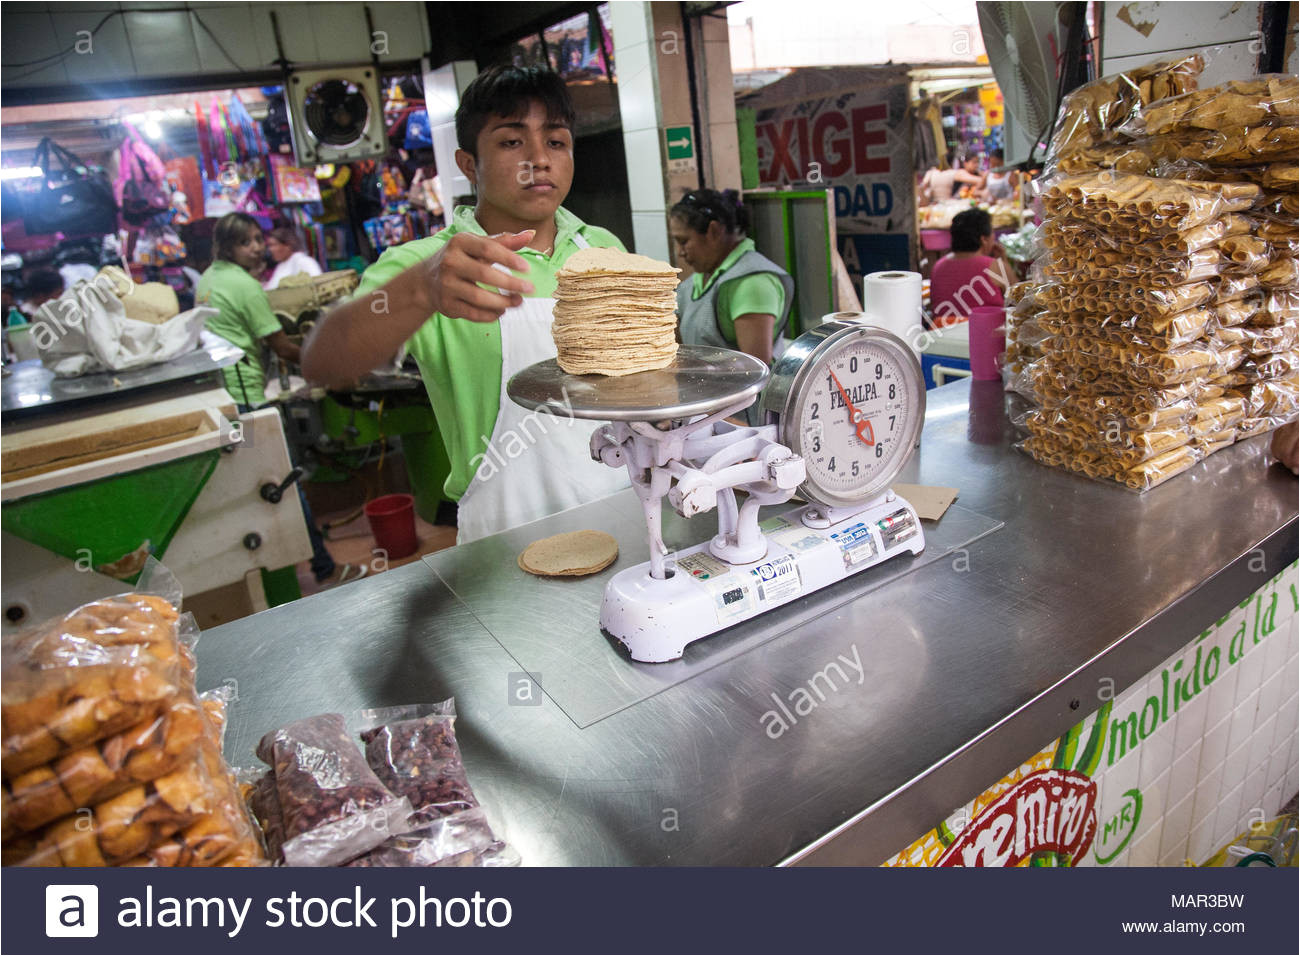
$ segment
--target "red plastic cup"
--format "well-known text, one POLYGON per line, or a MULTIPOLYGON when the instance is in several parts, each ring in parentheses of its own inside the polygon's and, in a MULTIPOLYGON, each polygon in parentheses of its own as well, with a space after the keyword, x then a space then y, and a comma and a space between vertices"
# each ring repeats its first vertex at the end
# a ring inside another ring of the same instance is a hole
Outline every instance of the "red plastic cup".
POLYGON ((969 349, 972 377, 976 380, 997 380, 1001 376, 995 359, 1005 350, 1005 307, 978 307, 971 310, 969 321, 969 349))
POLYGON ((409 556, 417 550, 418 546, 414 515, 414 497, 408 494, 392 494, 377 498, 365 504, 364 509, 378 547, 384 551, 390 560, 409 556))

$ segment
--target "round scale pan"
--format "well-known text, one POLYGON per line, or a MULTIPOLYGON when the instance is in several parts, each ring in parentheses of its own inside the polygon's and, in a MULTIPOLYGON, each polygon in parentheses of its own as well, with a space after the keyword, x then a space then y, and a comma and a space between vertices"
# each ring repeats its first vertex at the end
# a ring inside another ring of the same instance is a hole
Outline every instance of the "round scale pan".
POLYGON ((572 375, 560 369, 555 358, 535 364, 514 375, 507 384, 507 395, 520 406, 578 418, 605 421, 656 421, 709 414, 759 394, 771 374, 765 364, 746 353, 708 346, 680 346, 673 362, 665 368, 622 376, 572 375))

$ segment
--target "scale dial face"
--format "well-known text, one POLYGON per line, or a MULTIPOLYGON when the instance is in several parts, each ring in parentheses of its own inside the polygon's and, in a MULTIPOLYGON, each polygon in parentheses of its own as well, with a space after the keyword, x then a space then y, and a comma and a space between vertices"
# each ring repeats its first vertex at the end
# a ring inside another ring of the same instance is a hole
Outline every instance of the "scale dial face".
POLYGON ((844 322, 846 328, 830 333, 807 355, 794 378, 780 421, 781 441, 805 459, 808 480, 800 489, 809 499, 837 507, 852 507, 866 502, 884 492, 909 459, 917 441, 924 415, 925 393, 919 364, 909 347, 887 331, 844 322))

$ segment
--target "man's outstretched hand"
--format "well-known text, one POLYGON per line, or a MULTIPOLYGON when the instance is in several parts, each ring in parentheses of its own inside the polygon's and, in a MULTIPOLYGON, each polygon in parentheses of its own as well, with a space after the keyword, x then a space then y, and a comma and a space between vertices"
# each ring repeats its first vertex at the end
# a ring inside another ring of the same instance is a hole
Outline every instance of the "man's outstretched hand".
POLYGON ((446 316, 480 322, 495 322, 508 309, 522 304, 523 295, 535 291, 532 283, 493 266, 497 264, 515 272, 528 272, 529 266, 525 259, 517 254, 535 236, 533 230, 487 237, 457 232, 423 267, 423 290, 427 307, 425 314, 440 313, 446 316))

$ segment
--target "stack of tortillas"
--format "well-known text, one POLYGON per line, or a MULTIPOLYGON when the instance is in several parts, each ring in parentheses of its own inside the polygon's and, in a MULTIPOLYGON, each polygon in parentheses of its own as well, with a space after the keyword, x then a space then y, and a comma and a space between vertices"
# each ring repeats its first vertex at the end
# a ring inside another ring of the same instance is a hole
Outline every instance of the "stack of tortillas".
POLYGON ((552 330, 561 369, 569 374, 596 374, 617 376, 666 367, 676 357, 676 290, 679 270, 665 262, 609 248, 586 248, 572 255, 557 275, 556 300, 552 330))
POLYGON ((518 556, 518 565, 525 571, 538 576, 581 576, 596 573, 611 565, 618 556, 618 541, 606 533, 593 530, 583 530, 556 535, 533 542, 518 556))

